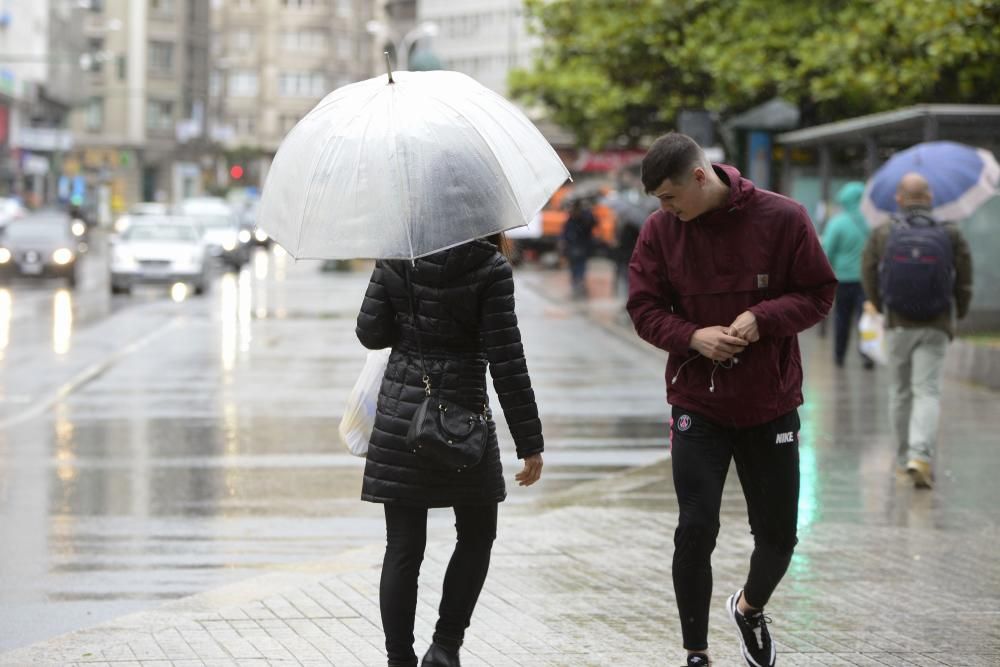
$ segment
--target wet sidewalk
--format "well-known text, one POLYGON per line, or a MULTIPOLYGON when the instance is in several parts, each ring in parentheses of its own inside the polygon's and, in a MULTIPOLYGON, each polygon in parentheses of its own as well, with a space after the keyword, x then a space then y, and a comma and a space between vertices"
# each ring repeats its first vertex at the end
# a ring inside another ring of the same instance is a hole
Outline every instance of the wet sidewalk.
MULTIPOLYGON (((996 480, 1000 478, 1000 394, 952 382, 945 383, 937 488, 919 492, 893 474, 893 449, 887 429, 885 371, 865 372, 857 360, 839 373, 830 363, 829 340, 810 333, 803 336, 806 404, 802 407, 800 543, 788 573, 768 609, 781 665, 1000 665, 1000 494, 996 480)), ((465 666, 679 666, 683 661, 670 576, 671 539, 676 517, 669 460, 660 461, 594 480, 560 485, 560 491, 504 507, 491 570, 462 654, 465 666)), ((385 665, 377 597, 382 544, 374 544, 321 563, 310 563, 174 602, 94 628, 0 655, 0 664, 161 665, 385 665)), ((622 302, 611 294, 609 266, 594 262, 590 301, 568 304, 566 274, 525 269, 518 274, 522 301, 581 330, 595 326, 632 349, 622 377, 648 373, 662 392, 663 355, 635 339, 622 315, 622 302)), ((715 586, 710 636, 715 665, 741 665, 736 637, 724 612, 724 600, 743 581, 752 544, 736 475, 731 475, 723 505, 723 525, 713 561, 715 586)), ((449 530, 433 531, 422 571, 416 633, 418 654, 429 642, 452 538, 449 530)), ((580 424, 612 424, 618 411, 615 393, 580 410, 580 424)), ((533 365, 533 374, 556 373, 547 363, 533 365)))

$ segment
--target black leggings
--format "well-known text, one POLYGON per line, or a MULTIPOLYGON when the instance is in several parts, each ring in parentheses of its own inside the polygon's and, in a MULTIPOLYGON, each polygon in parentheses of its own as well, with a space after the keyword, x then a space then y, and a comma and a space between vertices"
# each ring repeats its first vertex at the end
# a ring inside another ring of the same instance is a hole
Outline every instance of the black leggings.
POLYGON ((723 488, 730 464, 734 459, 746 501, 754 546, 744 590, 745 601, 754 608, 764 607, 787 569, 797 540, 796 533, 799 484, 798 432, 800 425, 797 410, 760 426, 742 429, 725 428, 698 415, 675 407, 673 411, 672 470, 679 506, 678 526, 675 532, 672 573, 685 649, 706 650, 712 583, 711 555, 716 545, 723 488))
MULTIPOLYGON (((417 602, 417 583, 426 543, 427 509, 386 504, 384 508, 386 521, 387 543, 380 581, 380 609, 386 640, 386 650, 390 666, 409 667, 418 664, 413 648, 415 611, 417 602)), ((447 648, 458 650, 462 642, 488 571, 492 546, 496 536, 497 518, 497 503, 488 505, 455 507, 457 542, 445 575, 439 613, 433 641, 447 648)))

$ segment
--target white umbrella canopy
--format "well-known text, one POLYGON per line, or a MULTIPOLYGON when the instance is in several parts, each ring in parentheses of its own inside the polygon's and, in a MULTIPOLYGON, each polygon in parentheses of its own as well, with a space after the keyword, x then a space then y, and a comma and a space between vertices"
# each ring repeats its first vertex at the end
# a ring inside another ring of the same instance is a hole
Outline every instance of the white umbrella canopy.
POLYGON ((533 124, 511 102, 458 72, 434 71, 430 72, 394 72, 391 77, 383 76, 345 86, 329 94, 292 129, 277 151, 263 190, 258 225, 294 257, 322 259, 375 258, 415 258, 527 223, 569 175, 560 158, 533 124))

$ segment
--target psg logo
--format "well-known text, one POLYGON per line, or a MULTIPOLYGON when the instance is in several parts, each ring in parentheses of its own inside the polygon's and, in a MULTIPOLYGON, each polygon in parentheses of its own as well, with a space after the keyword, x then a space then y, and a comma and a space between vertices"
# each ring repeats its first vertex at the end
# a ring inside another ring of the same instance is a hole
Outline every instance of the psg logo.
POLYGON ((692 423, 691 417, 685 414, 680 416, 677 421, 677 426, 678 430, 682 431, 687 431, 690 427, 692 423))

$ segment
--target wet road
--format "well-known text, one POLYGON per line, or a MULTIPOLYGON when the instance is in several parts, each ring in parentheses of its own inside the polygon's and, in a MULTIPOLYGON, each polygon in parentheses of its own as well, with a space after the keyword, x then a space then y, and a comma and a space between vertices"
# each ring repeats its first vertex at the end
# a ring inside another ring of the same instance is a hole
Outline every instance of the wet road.
MULTIPOLYGON (((205 298, 160 289, 138 290, 132 297, 109 297, 97 253, 78 290, 70 292, 57 283, 34 285, 20 283, 0 288, 0 604, 0 650, 16 647, 295 563, 331 559, 341 550, 382 540, 381 508, 359 501, 361 462, 347 454, 335 437, 341 407, 365 357, 353 336, 354 318, 367 282, 367 271, 321 273, 314 262, 296 263, 281 253, 259 251, 242 273, 219 274, 205 298)), ((505 457, 510 495, 507 511, 531 512, 531 500, 663 458, 666 430, 660 373, 663 356, 612 327, 595 326, 572 307, 521 285, 518 307, 547 435, 545 483, 527 490, 512 485, 516 462, 510 446, 505 457)), ((433 519, 441 527, 451 522, 443 512, 433 519)))

